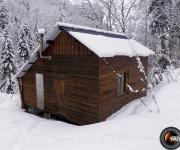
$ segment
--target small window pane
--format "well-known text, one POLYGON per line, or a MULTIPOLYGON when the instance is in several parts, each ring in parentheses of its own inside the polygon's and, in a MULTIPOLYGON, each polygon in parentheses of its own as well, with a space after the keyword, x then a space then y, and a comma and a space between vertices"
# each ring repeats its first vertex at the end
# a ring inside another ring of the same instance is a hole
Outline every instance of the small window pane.
POLYGON ((128 76, 127 72, 123 73, 117 78, 117 96, 121 96, 127 93, 127 87, 126 89, 127 80, 127 76, 128 76))
POLYGON ((126 85, 127 83, 127 73, 124 73, 124 82, 123 87, 124 85, 123 90, 123 92, 126 93, 127 92, 126 88, 127 89, 126 85))
POLYGON ((125 83, 124 78, 124 74, 122 74, 121 77, 121 95, 125 94, 124 93, 124 87, 125 83))
POLYGON ((117 85, 118 83, 117 88, 117 95, 120 96, 120 90, 121 80, 119 76, 118 78, 118 82, 117 85))

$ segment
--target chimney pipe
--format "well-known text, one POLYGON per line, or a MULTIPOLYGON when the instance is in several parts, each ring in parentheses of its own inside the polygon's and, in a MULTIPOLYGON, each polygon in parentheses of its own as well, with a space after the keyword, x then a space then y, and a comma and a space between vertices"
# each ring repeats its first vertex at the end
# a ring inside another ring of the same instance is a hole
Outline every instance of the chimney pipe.
POLYGON ((40 48, 39 55, 40 53, 40 58, 45 59, 49 59, 50 61, 51 57, 52 56, 43 56, 43 53, 42 55, 44 48, 44 39, 45 29, 39 29, 38 32, 40 36, 40 48))
POLYGON ((44 43, 43 38, 44 40, 44 34, 40 34, 40 58, 42 55, 43 49, 44 47, 43 48, 44 43))

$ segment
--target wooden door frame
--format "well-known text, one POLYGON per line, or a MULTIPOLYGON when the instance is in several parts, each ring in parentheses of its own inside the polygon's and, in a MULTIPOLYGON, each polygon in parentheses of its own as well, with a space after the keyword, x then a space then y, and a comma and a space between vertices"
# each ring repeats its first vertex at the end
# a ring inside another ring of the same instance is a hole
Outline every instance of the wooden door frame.
MULTIPOLYGON (((64 75, 61 75, 57 77, 53 78, 53 87, 54 85, 54 81, 57 80, 58 81, 59 80, 63 80, 64 84, 64 89, 63 102, 64 114, 61 113, 58 109, 57 107, 57 114, 64 116, 62 117, 67 117, 67 100, 66 93, 67 89, 66 91, 67 85, 67 76, 63 74, 64 75)), ((57 100, 58 102, 58 99, 57 100)))

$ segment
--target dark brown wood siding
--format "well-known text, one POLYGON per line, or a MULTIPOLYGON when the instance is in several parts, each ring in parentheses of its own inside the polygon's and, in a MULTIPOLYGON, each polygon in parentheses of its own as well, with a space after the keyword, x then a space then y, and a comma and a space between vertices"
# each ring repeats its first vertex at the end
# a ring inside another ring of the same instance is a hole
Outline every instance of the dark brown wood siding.
POLYGON ((99 113, 98 106, 98 62, 97 58, 82 56, 60 56, 58 57, 53 57, 53 59, 45 64, 45 100, 45 110, 50 111, 56 113, 57 111, 57 106, 56 101, 52 100, 54 99, 54 92, 53 83, 52 83, 54 79, 64 79, 65 81, 66 87, 65 91, 66 111, 66 118, 76 123, 81 124, 86 124, 98 121, 98 111, 99 113))
MULTIPOLYGON (((52 56, 52 60, 38 58, 34 65, 28 70, 22 78, 22 94, 26 108, 29 106, 37 107, 36 92, 36 81, 35 74, 39 73, 44 75, 45 111, 51 113, 59 115, 77 124, 83 125, 98 122, 106 119, 110 115, 129 102, 146 94, 146 90, 142 93, 133 94, 129 92, 129 94, 119 97, 117 95, 117 76, 113 73, 112 67, 119 73, 128 72, 129 76, 128 80, 128 84, 132 86, 133 89, 141 89, 146 86, 146 82, 142 82, 143 75, 139 72, 135 58, 132 58, 120 56, 111 58, 105 58, 109 64, 109 65, 101 58, 97 56, 90 50, 70 35, 63 31, 59 35, 47 48, 42 54, 52 56), (58 89, 63 91, 58 92, 58 89)), ((141 58, 147 72, 148 58, 141 58)))
MULTIPOLYGON (((99 72, 100 78, 99 82, 100 94, 100 120, 104 120, 105 119, 110 115, 121 108, 121 107, 137 98, 141 97, 144 95, 146 95, 146 91, 135 94, 136 93, 127 92, 129 93, 122 96, 118 96, 117 93, 117 77, 113 71, 114 70, 118 73, 128 72, 129 76, 128 79, 128 83, 133 89, 137 90, 141 90, 146 87, 147 82, 142 82, 140 78, 144 78, 143 74, 141 73, 137 67, 137 63, 135 57, 131 58, 123 56, 119 56, 117 57, 109 58, 105 58, 105 62, 102 58, 100 61, 100 74, 99 72)), ((146 72, 147 72, 148 60, 147 56, 146 58, 141 57, 141 59, 145 67, 146 72)))
POLYGON ((46 55, 57 56, 94 56, 95 54, 85 46, 82 44, 76 39, 69 34, 69 33, 62 31, 59 36, 57 36, 48 49, 49 50, 46 50, 44 54, 46 55))
POLYGON ((40 59, 39 58, 36 62, 36 64, 31 67, 25 74, 22 78, 22 93, 23 91, 22 95, 25 102, 25 105, 31 106, 35 107, 37 105, 36 94, 36 84, 35 73, 41 73, 43 72, 42 67, 43 69, 43 61, 40 59))
POLYGON ((44 82, 45 104, 45 111, 59 115, 63 116, 67 119, 78 124, 87 124, 91 123, 98 122, 99 118, 98 96, 99 92, 98 84, 99 68, 98 57, 92 52, 87 48, 72 37, 67 33, 61 32, 59 36, 55 39, 54 43, 49 46, 44 52, 44 55, 52 55, 52 60, 44 59, 38 59, 34 65, 28 70, 22 78, 23 86, 23 92, 25 104, 28 106, 36 106, 37 102, 36 97, 36 88, 35 73, 42 73, 44 76, 44 82), (64 105, 63 103, 64 111, 59 111, 58 105, 58 101, 56 97, 57 93, 56 87, 58 87, 58 84, 54 84, 54 82, 60 82, 58 80, 64 80, 65 87, 64 92, 64 105))

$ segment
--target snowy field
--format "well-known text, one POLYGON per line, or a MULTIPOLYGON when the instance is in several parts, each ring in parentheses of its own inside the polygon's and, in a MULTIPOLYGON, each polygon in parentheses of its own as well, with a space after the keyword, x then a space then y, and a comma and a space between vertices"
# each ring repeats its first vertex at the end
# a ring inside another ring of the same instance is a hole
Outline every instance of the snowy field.
POLYGON ((168 82, 167 79, 162 83, 153 89, 160 109, 160 113, 157 113, 157 108, 154 102, 148 98, 144 101, 154 113, 150 113, 148 110, 139 100, 137 100, 127 105, 118 112, 109 117, 105 122, 84 126, 76 126, 58 121, 43 119, 33 115, 25 113, 20 108, 20 101, 18 96, 0 94, 0 150, 71 150, 140 150, 163 150, 164 148, 160 145, 159 138, 161 132, 165 127, 174 126, 180 129, 180 69, 174 72, 175 81, 168 82))

